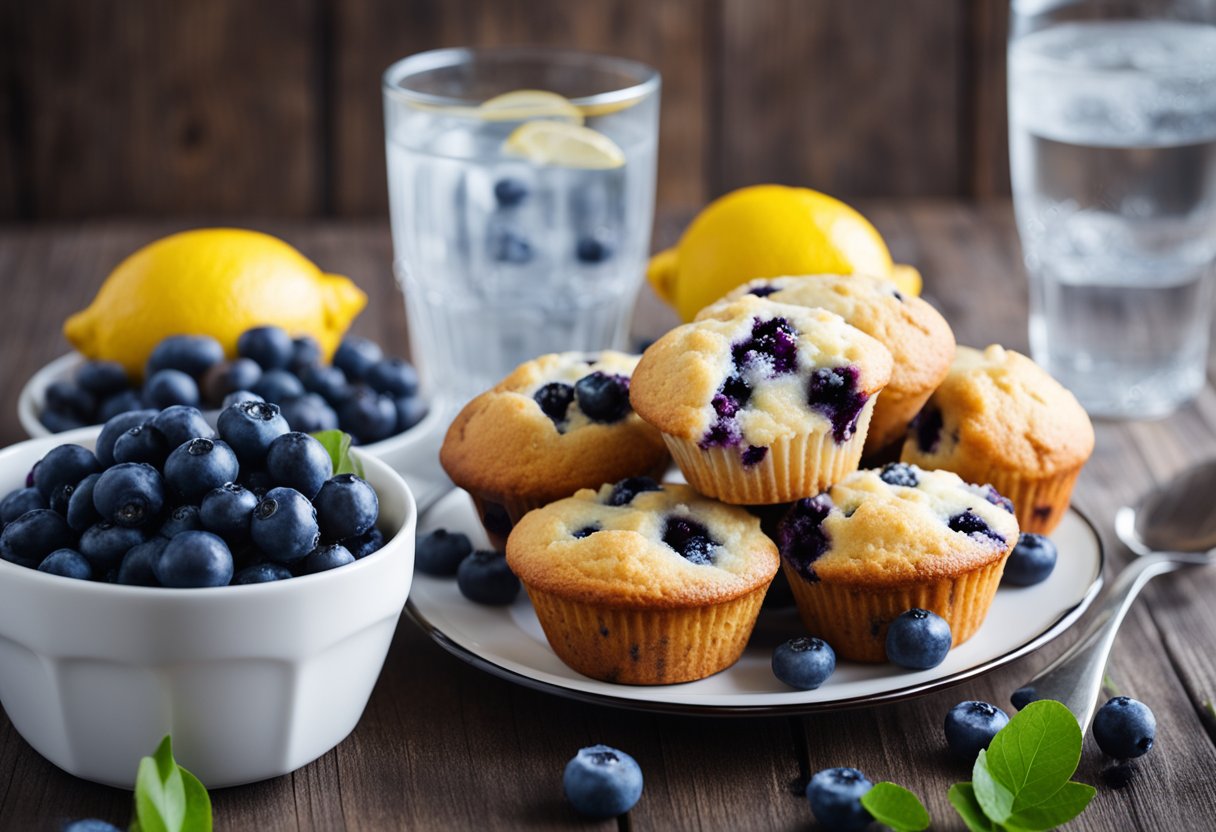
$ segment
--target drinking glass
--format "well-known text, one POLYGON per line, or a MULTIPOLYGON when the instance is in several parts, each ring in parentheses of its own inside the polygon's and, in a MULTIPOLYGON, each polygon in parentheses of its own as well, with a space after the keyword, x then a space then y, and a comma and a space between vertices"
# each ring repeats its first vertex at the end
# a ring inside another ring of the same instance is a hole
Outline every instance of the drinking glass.
POLYGON ((1030 282, 1030 342, 1034 358, 1074 393, 1092 415, 1120 418, 1152 418, 1166 415, 1196 396, 1204 384, 1212 308, 1213 262, 1216 249, 1216 1, 1203 0, 1013 0, 1008 57, 1010 157, 1015 212, 1030 282))
POLYGON ((622 347, 636 293, 644 273, 653 218, 660 81, 658 72, 635 61, 574 51, 532 48, 459 49, 427 51, 394 63, 383 76, 388 179, 395 273, 405 295, 413 356, 432 396, 459 403, 492 386, 518 364, 547 352, 622 347))

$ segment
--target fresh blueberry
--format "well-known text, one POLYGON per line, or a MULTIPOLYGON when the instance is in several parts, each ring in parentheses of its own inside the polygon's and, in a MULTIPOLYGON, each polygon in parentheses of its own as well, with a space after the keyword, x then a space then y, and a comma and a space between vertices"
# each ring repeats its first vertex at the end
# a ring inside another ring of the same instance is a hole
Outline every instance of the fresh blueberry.
POLYGON ((1012 705, 1019 711, 1023 709, 1032 702, 1041 698, 1036 689, 1032 686, 1023 686, 1014 691, 1011 695, 1010 700, 1012 705))
POLYGON ((158 534, 166 539, 171 538, 185 531, 192 531, 203 530, 199 509, 197 505, 188 504, 179 506, 172 511, 159 529, 158 534))
POLYGON ((582 237, 576 242, 576 256, 579 261, 590 264, 600 263, 611 258, 614 253, 613 247, 607 241, 594 237, 582 237))
POLYGON ((253 360, 264 370, 286 369, 290 366, 293 354, 293 343, 291 338, 282 328, 275 326, 262 326, 247 330, 238 337, 237 352, 239 356, 253 360))
POLYGON ((945 736, 951 753, 962 762, 971 765, 975 760, 980 750, 988 748, 995 735, 1010 722, 1008 715, 998 707, 983 701, 964 701, 954 706, 947 714, 944 725, 945 736))
POLYGON ((147 380, 143 389, 143 400, 150 407, 161 409, 176 405, 184 405, 195 407, 200 403, 200 392, 196 381, 190 376, 178 370, 167 369, 158 371, 147 380))
POLYGON ((354 562, 355 558, 347 548, 339 543, 320 545, 307 555, 299 565, 298 570, 300 575, 312 574, 340 567, 354 562))
POLYGON ((333 475, 333 465, 329 453, 319 441, 303 432, 289 432, 278 437, 271 443, 266 459, 266 468, 274 485, 294 488, 310 500, 314 499, 323 486, 333 475))
POLYGON ((639 493, 662 491, 662 486, 650 477, 640 476, 636 477, 630 477, 619 481, 614 485, 607 502, 611 506, 624 506, 630 504, 639 493))
POLYGON ((575 396, 580 410, 594 422, 605 423, 617 422, 630 412, 629 391, 629 377, 596 371, 578 380, 575 385, 575 396))
POLYGON ((919 480, 916 469, 909 464, 896 462, 885 465, 880 474, 881 480, 889 485, 914 488, 918 486, 919 480))
POLYGON ((470 541, 465 534, 441 528, 417 538, 415 555, 415 565, 418 570, 427 574, 439 576, 451 576, 456 574, 461 562, 474 551, 470 541))
POLYGON ((315 393, 307 393, 281 405, 281 414, 293 431, 309 433, 338 429, 339 423, 337 414, 323 397, 315 393))
POLYGON ((519 265, 528 264, 533 258, 534 254, 532 245, 520 232, 505 228, 500 228, 493 231, 490 237, 490 257, 496 262, 519 265))
POLYGON ((547 416, 556 424, 560 424, 566 421, 569 406, 574 401, 574 388, 570 385, 559 382, 551 382, 542 386, 533 394, 533 398, 543 413, 547 416))
POLYGON ((520 590, 520 581, 510 570, 503 553, 487 550, 479 550, 472 553, 462 560, 457 570, 457 585, 462 595, 477 603, 488 605, 508 605, 514 601, 520 590))
POLYGON ((992 540, 1004 547, 1005 541, 1004 536, 990 527, 987 522, 969 509, 948 518, 947 524, 951 530, 965 534, 979 541, 992 540))
POLYGON ((150 423, 142 425, 137 425, 118 437, 113 450, 114 459, 118 463, 147 463, 160 468, 171 450, 163 434, 150 423))
POLYGON ((288 370, 276 370, 266 370, 251 390, 268 402, 287 402, 304 394, 305 390, 299 378, 288 370))
POLYGON ((265 399, 259 395, 248 390, 239 390, 226 395, 221 402, 220 409, 225 410, 234 405, 245 402, 265 402, 265 399))
POLYGON ((39 416, 39 421, 50 433, 61 433, 85 427, 89 420, 78 418, 74 416, 62 414, 46 409, 39 416))
POLYGON ((125 370, 122 365, 112 361, 87 361, 78 367, 74 375, 75 382, 82 389, 100 401, 129 389, 130 383, 125 370))
POLYGON ((177 335, 164 338, 154 348, 146 364, 146 374, 150 377, 163 370, 172 370, 184 373, 194 378, 201 377, 210 367, 224 360, 224 350, 218 341, 210 336, 200 335, 177 335))
POLYGON ((333 365, 341 370, 349 381, 354 382, 363 381, 370 367, 383 358, 383 351, 374 341, 356 336, 346 336, 340 343, 333 357, 333 365))
POLYGON ((350 385, 345 374, 339 367, 318 365, 304 369, 300 374, 300 379, 306 391, 320 395, 328 402, 333 404, 343 400, 350 394, 350 385))
POLYGON ((566 765, 563 776, 563 788, 568 801, 577 812, 590 818, 611 818, 628 812, 639 800, 643 790, 643 774, 636 760, 627 753, 602 744, 581 748, 566 765))
POLYGON ((72 491, 65 516, 70 527, 79 534, 102 519, 95 507, 93 493, 96 483, 101 478, 101 473, 94 473, 83 479, 72 491))
POLYGON ((397 420, 395 428, 395 433, 402 433, 417 425, 428 413, 427 405, 422 399, 416 396, 397 397, 394 401, 397 412, 397 420))
POLYGON ((834 671, 836 663, 834 650, 820 638, 804 637, 797 637, 780 644, 774 651, 771 662, 774 675, 782 682, 798 690, 814 690, 821 686, 834 671))
POLYGON ((119 828, 103 820, 92 818, 69 821, 63 826, 60 832, 123 832, 119 828))
POLYGON ((61 515, 49 509, 34 509, 23 514, 5 526, 0 535, 0 558, 30 568, 36 568, 46 556, 58 549, 74 547, 76 536, 61 515))
POLYGON ((263 469, 244 469, 237 481, 241 485, 258 496, 259 500, 275 485, 269 473, 263 469))
POLYGON ((96 398, 74 382, 58 380, 49 384, 44 393, 46 410, 63 416, 68 416, 87 424, 92 418, 97 408, 96 398))
POLYGON ((103 519, 116 525, 130 528, 143 526, 156 520, 165 504, 166 492, 164 479, 158 470, 149 464, 125 462, 117 464, 106 470, 94 485, 93 492, 94 506, 103 519))
POLYGON ((1103 753, 1120 760, 1132 759, 1143 755, 1153 747, 1156 731, 1156 720, 1151 710, 1144 703, 1126 696, 1118 696, 1109 700, 1097 711, 1092 724, 1093 735, 1103 753))
POLYGON ((214 439, 218 435, 197 407, 177 405, 166 408, 152 418, 152 425, 164 436, 170 451, 193 438, 200 438, 214 439))
POLYGON ((49 508, 48 502, 38 489, 31 487, 11 491, 0 503, 0 528, 14 521, 19 517, 29 511, 49 508))
POLYGON ((239 468, 237 455, 229 445, 223 441, 203 438, 195 438, 177 447, 167 458, 164 468, 164 479, 171 490, 185 501, 197 503, 209 491, 237 479, 239 468))
POLYGON ((233 482, 229 482, 208 492, 203 498, 199 507, 199 518, 204 529, 220 536, 231 542, 240 542, 248 538, 252 514, 259 501, 252 492, 233 482))
POLYGON ((311 335, 302 335, 292 339, 292 354, 289 368, 294 372, 298 373, 305 368, 319 364, 321 357, 321 349, 319 343, 311 335))
POLYGON ((366 481, 353 474, 348 473, 335 476, 323 484, 315 498, 315 505, 321 531, 326 540, 335 541, 359 536, 374 526, 378 518, 379 508, 377 493, 366 481))
POLYGON ((1040 583, 1050 576, 1056 564, 1058 554, 1056 546, 1047 536, 1031 533, 1022 533, 1005 565, 1002 582, 1014 586, 1030 586, 1040 583))
POLYGON ((858 769, 841 767, 822 770, 815 774, 807 784, 806 793, 813 815, 825 828, 842 832, 865 829, 874 819, 861 804, 860 799, 874 784, 858 769))
POLYGON ((508 208, 517 206, 529 195, 528 185, 522 180, 512 177, 505 177, 494 184, 494 195, 497 202, 501 207, 508 208))
POLYGON ((170 541, 166 538, 157 536, 149 539, 129 549, 119 566, 115 582, 123 585, 140 586, 160 586, 155 573, 157 562, 170 541))
POLYGON ((943 618, 928 610, 914 608, 898 615, 889 625, 885 643, 887 658, 892 662, 904 668, 920 670, 935 667, 944 660, 952 645, 952 635, 949 625, 943 618))
POLYGON ((71 498, 76 488, 76 485, 64 485, 57 488, 48 502, 49 508, 58 513, 66 518, 71 498))
POLYGON ((125 390, 104 399, 100 404, 97 413, 97 420, 104 423, 121 414, 141 410, 143 406, 142 397, 134 390, 125 390))
POLYGON ((113 448, 117 438, 131 428, 152 420, 159 411, 148 409, 126 411, 108 419, 105 423, 97 438, 94 451, 101 467, 107 467, 114 464, 113 448))
POLYGON ((417 393, 419 386, 418 373, 411 363, 399 358, 384 358, 371 366, 367 371, 364 380, 374 391, 395 397, 412 396, 417 393))
POLYGON ((259 563, 245 567, 235 574, 232 580, 232 585, 241 585, 263 583, 289 579, 293 577, 291 570, 285 566, 275 563, 259 563))
POLYGON ((87 476, 102 471, 102 466, 94 453, 78 445, 59 445, 47 453, 34 469, 33 485, 48 502, 56 490, 66 485, 75 485, 87 476))
POLYGON ((297 561, 307 556, 317 545, 320 539, 316 510, 304 495, 292 488, 279 487, 269 490, 254 509, 251 527, 253 541, 266 556, 275 561, 285 563, 297 561))
POLYGON ((220 436, 232 448, 243 467, 263 467, 271 443, 278 437, 290 431, 287 421, 283 417, 277 404, 266 402, 244 402, 229 407, 219 414, 217 424, 220 436))
POLYGON ((357 391, 341 404, 338 412, 340 428, 349 433, 362 443, 373 443, 386 438, 395 432, 397 420, 397 411, 394 401, 388 396, 377 394, 366 387, 357 391))
POLYGON ((358 537, 341 541, 345 547, 349 550, 356 560, 361 559, 377 551, 383 547, 385 541, 383 533, 378 528, 374 527, 358 537))
POLYGON ((665 521, 662 537, 663 541, 689 562, 698 565, 712 565, 715 560, 715 551, 720 544, 711 537, 706 527, 700 523, 689 518, 679 517, 670 517, 665 521))
POLYGON ((81 554, 73 549, 63 548, 51 553, 37 567, 38 571, 70 578, 82 580, 91 580, 94 571, 88 560, 81 554))
POLYGON ((217 364, 210 368, 202 378, 200 386, 205 399, 210 402, 219 402, 232 393, 243 390, 250 390, 258 382, 262 375, 262 368, 254 361, 247 358, 239 358, 217 364))
POLYGON ((125 554, 132 548, 144 542, 149 535, 142 529, 121 527, 104 521, 87 529, 81 536, 79 544, 79 551, 90 563, 98 575, 103 575, 111 569, 118 567, 125 554))
POLYGON ((231 551, 220 537, 206 531, 188 531, 175 536, 169 540, 155 563, 155 575, 162 586, 176 588, 214 587, 227 585, 232 579, 234 567, 231 551))

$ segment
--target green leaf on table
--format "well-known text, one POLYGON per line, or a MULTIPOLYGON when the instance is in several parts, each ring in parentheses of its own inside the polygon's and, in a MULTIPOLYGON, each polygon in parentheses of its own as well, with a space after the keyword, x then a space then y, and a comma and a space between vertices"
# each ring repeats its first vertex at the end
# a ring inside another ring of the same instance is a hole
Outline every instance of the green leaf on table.
POLYGON ((1020 829, 1029 830, 1046 830, 1055 828, 1073 819, 1085 809, 1097 792, 1093 787, 1079 782, 1068 782, 1058 791, 1045 801, 1017 812, 1010 817, 1008 823, 1020 829))
MULTIPOLYGON (((1032 703, 1016 714, 994 738, 988 749, 977 758, 976 769, 980 768, 982 761, 993 782, 1001 785, 1014 796, 1009 809, 1010 816, 1043 803, 1051 798, 1068 783, 1079 762, 1082 745, 1082 735, 1075 716, 1061 703, 1051 700, 1041 700, 1032 703)), ((976 794, 990 817, 1003 824, 1009 816, 994 815, 985 802, 984 787, 975 779, 976 794)))
POLYGON ((353 473, 360 477, 364 476, 363 468, 358 459, 351 455, 352 438, 349 434, 339 430, 313 432, 311 436, 321 443, 329 454, 332 462, 334 475, 346 473, 353 473))
POLYGON ((860 801, 863 807, 879 822, 898 832, 921 832, 929 827, 932 819, 919 798, 909 790, 890 782, 882 782, 875 785, 860 797, 860 801))
POLYGON ((988 763, 986 750, 980 750, 972 770, 973 779, 971 784, 975 798, 987 817, 999 823, 1004 823, 1012 816, 1016 797, 1015 793, 1002 782, 994 778, 988 763))
POLYGON ((145 757, 140 761, 135 786, 135 800, 136 820, 131 827, 142 832, 212 832, 212 814, 210 801, 206 789, 197 778, 185 769, 177 765, 173 757, 170 737, 166 735, 152 757, 145 757))
POLYGON ((948 792, 948 799, 967 827, 972 832, 997 832, 1000 828, 986 816, 975 795, 972 783, 958 783, 951 786, 948 792))

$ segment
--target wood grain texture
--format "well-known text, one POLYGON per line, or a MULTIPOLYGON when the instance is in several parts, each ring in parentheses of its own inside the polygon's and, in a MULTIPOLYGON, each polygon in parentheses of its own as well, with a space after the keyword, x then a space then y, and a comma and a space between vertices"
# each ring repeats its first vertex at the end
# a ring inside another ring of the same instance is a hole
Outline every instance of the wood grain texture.
POLYGON ((960 123, 963 132, 962 146, 967 164, 965 192, 975 197, 984 198, 1007 195, 1010 191, 1006 70, 1006 55, 1009 21, 1009 0, 986 0, 965 4, 968 24, 963 82, 967 97, 966 109, 960 123))

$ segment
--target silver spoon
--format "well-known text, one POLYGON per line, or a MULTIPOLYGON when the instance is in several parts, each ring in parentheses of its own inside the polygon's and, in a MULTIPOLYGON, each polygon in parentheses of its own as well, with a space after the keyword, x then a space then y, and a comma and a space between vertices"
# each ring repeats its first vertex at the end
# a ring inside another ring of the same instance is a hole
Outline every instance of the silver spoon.
POLYGON ((1216 460, 1209 460, 1190 468, 1142 496, 1135 506, 1120 508, 1115 516, 1116 535, 1138 557, 1118 575, 1084 635, 1073 645, 1013 694, 1013 701, 1019 708, 1036 699, 1053 699, 1061 702, 1075 715, 1084 733, 1091 721, 1103 683, 1105 668, 1118 630, 1129 608, 1145 584, 1156 576, 1186 567, 1209 564, 1216 546, 1216 513, 1213 509, 1213 497, 1216 493, 1216 460))

